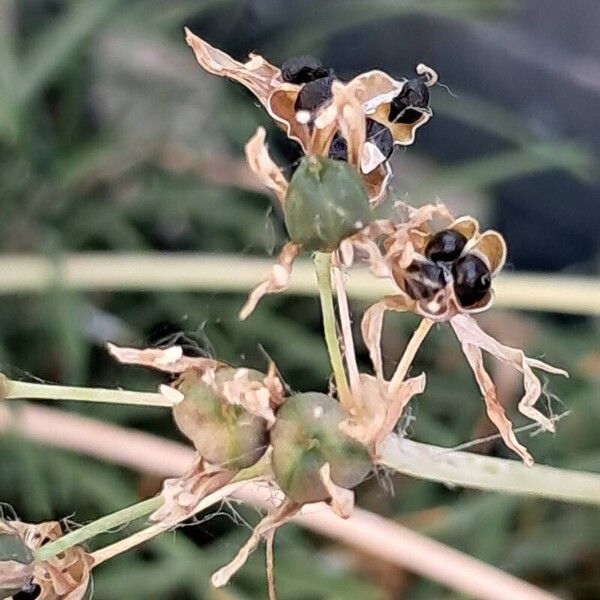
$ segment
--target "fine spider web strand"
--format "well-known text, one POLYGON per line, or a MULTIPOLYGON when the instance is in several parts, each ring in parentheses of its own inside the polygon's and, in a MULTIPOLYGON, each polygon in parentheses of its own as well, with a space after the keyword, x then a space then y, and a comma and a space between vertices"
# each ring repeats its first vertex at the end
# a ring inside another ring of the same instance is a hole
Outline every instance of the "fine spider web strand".
MULTIPOLYGON (((489 442, 501 439, 501 434, 491 434, 491 435, 474 439, 443 450, 438 453, 439 455, 463 450, 489 442)), ((531 437, 534 437, 546 431, 537 423, 530 423, 514 429, 515 433, 521 433, 532 430, 531 437)), ((567 410, 552 417, 551 420, 554 424, 565 418, 571 415, 571 410, 567 410)))

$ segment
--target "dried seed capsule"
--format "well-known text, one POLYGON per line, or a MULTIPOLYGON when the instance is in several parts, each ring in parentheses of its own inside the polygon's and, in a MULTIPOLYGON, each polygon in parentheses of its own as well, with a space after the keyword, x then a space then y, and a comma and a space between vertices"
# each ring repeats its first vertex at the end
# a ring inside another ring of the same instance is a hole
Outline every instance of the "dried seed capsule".
MULTIPOLYGON (((394 146, 394 141, 391 131, 385 126, 370 118, 366 118, 366 141, 373 143, 380 151, 387 160, 393 152, 394 146)), ((339 132, 335 134, 331 143, 328 157, 337 160, 347 161, 347 142, 339 132)))
POLYGON ((299 92, 294 107, 295 112, 303 110, 313 113, 332 99, 332 85, 335 78, 329 74, 328 76, 311 81, 305 84, 299 92))
POLYGON ((451 262, 457 259, 461 254, 467 242, 467 238, 463 235, 453 230, 443 230, 434 235, 426 246, 424 253, 427 258, 434 262, 451 262))
POLYGON ((491 273, 484 261, 474 254, 469 254, 457 260, 452 267, 452 272, 454 279, 454 288, 456 295, 462 306, 467 307, 472 306, 484 298, 490 289, 491 285, 491 273))
POLYGON ((304 84, 317 79, 325 77, 331 74, 330 69, 324 68, 320 60, 312 56, 304 55, 303 56, 291 57, 284 61, 281 67, 281 76, 284 81, 295 84, 304 84))
POLYGON ((0 571, 5 575, 5 581, 0 581, 0 600, 8 599, 22 591, 33 591, 26 588, 30 587, 30 580, 33 575, 33 567, 31 567, 31 578, 28 574, 29 570, 27 566, 33 564, 33 556, 30 549, 26 546, 22 539, 16 535, 12 535, 8 533, 2 533, 0 536, 0 571))
MULTIPOLYGON (((200 455, 211 464, 241 469, 252 465, 263 455, 267 444, 267 430, 265 420, 250 413, 241 406, 228 403, 226 399, 201 379, 200 373, 189 371, 182 375, 177 389, 185 395, 183 400, 173 408, 174 419, 178 427, 193 443, 200 455)), ((236 370, 232 368, 224 368, 217 371, 215 384, 218 390, 227 381, 232 379, 236 370)), ((265 376, 257 371, 249 371, 249 378, 259 381, 265 376)))
POLYGON ((393 122, 404 123, 413 123, 419 119, 421 115, 421 111, 413 109, 423 109, 427 108, 429 101, 429 91, 424 77, 418 77, 409 80, 405 83, 401 91, 392 101, 390 105, 389 116, 389 120, 393 122))
POLYGON ((371 221, 372 217, 367 195, 359 177, 347 163, 321 157, 303 157, 290 182, 284 206, 286 227, 292 241, 302 245, 305 250, 328 252, 335 250, 343 239, 355 233, 371 221))
POLYGON ((447 279, 445 269, 437 264, 430 261, 424 261, 418 262, 414 261, 404 272, 404 288, 407 294, 415 300, 426 299, 430 299, 447 285, 447 279))
POLYGON ((339 426, 346 415, 339 403, 329 396, 315 392, 296 394, 287 399, 277 414, 277 420, 271 431, 272 457, 273 472, 277 483, 290 499, 300 503, 314 502, 328 499, 329 495, 321 480, 320 470, 325 463, 329 463, 331 470, 331 479, 337 485, 351 490, 366 477, 373 467, 364 447, 341 432, 339 426))

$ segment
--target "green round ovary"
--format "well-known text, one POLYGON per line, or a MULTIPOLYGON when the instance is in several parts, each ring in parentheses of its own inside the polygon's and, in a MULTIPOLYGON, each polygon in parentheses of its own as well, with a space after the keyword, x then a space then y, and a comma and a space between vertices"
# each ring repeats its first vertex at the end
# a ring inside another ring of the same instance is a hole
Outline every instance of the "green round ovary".
MULTIPOLYGON (((246 468, 256 463, 265 451, 267 444, 266 420, 250 413, 241 406, 230 404, 201 379, 200 374, 190 371, 182 376, 178 389, 184 396, 184 400, 174 407, 173 412, 175 421, 178 427, 193 443, 200 455, 209 463, 236 469, 246 468)), ((219 387, 225 381, 232 378, 235 369, 222 369, 217 373, 216 382, 219 387)), ((251 378, 256 373, 263 379, 261 373, 251 371, 251 378)))
POLYGON ((277 420, 271 431, 272 463, 275 478, 278 484, 290 499, 300 503, 314 502, 329 499, 329 494, 322 482, 320 471, 325 463, 329 463, 331 471, 331 479, 337 485, 351 490, 366 477, 373 467, 366 450, 362 446, 341 432, 339 426, 345 415, 340 404, 328 395, 312 392, 294 395, 287 399, 277 414, 277 420))
POLYGON ((354 234, 370 222, 373 218, 366 192, 358 175, 346 162, 320 157, 304 157, 290 181, 284 207, 286 227, 292 241, 303 246, 306 251, 331 252, 337 248, 342 240, 354 234))

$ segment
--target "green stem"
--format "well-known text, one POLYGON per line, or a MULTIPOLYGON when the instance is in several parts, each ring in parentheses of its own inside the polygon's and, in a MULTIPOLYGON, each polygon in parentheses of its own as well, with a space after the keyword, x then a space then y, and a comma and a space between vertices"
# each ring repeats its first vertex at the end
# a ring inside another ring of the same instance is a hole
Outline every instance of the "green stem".
POLYGON ((600 474, 537 465, 527 467, 515 460, 501 459, 420 443, 390 435, 384 442, 381 448, 381 456, 378 463, 397 472, 422 479, 470 488, 544 498, 568 502, 600 506, 600 474))
POLYGON ((347 380, 337 334, 336 321, 333 300, 333 292, 331 282, 331 254, 316 252, 314 261, 321 306, 325 339, 340 401, 345 405, 350 399, 350 391, 347 380))
POLYGON ((173 403, 163 395, 158 393, 129 391, 98 388, 78 387, 43 384, 10 380, 0 373, 0 400, 19 399, 72 400, 90 402, 167 407, 172 407, 173 403))
POLYGON ((52 542, 44 545, 34 552, 34 559, 40 561, 47 560, 71 547, 82 543, 96 536, 107 532, 117 527, 145 516, 157 510, 163 504, 163 499, 160 495, 144 501, 143 501, 121 510, 98 519, 72 532, 67 534, 52 542))

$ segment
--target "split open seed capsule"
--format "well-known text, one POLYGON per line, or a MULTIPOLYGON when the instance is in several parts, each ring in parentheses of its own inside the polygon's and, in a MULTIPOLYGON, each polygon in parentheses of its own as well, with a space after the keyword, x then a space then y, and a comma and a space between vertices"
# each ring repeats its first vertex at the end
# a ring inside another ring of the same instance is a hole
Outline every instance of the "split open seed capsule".
POLYGON ((362 481, 372 469, 372 464, 364 447, 341 432, 339 426, 346 415, 338 402, 329 396, 315 392, 295 394, 287 399, 277 414, 277 419, 271 431, 272 457, 273 472, 277 483, 289 498, 299 503, 307 503, 329 499, 329 494, 322 482, 320 472, 325 463, 329 463, 332 481, 341 488, 352 489, 362 481))
POLYGON ((371 221, 373 217, 369 205, 367 194, 357 174, 347 163, 326 158, 325 157, 303 157, 290 182, 284 206, 286 227, 292 241, 302 245, 305 250, 328 252, 335 250, 343 239, 354 234, 371 221))
POLYGON ((313 113, 332 99, 332 86, 335 79, 333 76, 329 75, 325 77, 310 81, 303 86, 299 92, 295 102, 294 109, 296 112, 301 111, 306 111, 313 113))
MULTIPOLYGON (((228 403, 226 399, 201 379, 200 373, 189 371, 182 375, 178 388, 185 398, 173 408, 174 418, 178 427, 193 443, 200 455, 211 464, 240 469, 253 465, 263 454, 267 445, 267 428, 265 420, 250 413, 241 406, 228 403)), ((223 368, 216 372, 216 386, 219 390, 225 381, 232 380, 236 370, 232 368, 223 368)), ((261 382, 265 376, 257 371, 249 371, 249 377, 261 382)))

